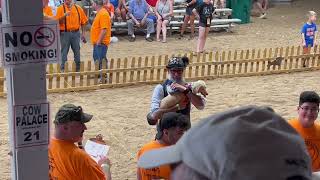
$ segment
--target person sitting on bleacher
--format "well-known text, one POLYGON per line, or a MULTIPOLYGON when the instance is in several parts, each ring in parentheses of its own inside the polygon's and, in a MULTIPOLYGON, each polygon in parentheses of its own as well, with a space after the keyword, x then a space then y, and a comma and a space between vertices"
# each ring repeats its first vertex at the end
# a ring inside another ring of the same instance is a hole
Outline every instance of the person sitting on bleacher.
POLYGON ((146 39, 147 41, 152 42, 153 40, 150 34, 154 32, 154 23, 152 19, 148 18, 149 13, 149 6, 146 2, 145 0, 130 0, 129 5, 129 11, 128 13, 130 18, 132 18, 127 21, 128 26, 128 30, 129 40, 131 42, 135 41, 134 29, 134 25, 139 28, 147 28, 147 32, 146 39))
POLYGON ((162 29, 163 40, 161 41, 164 43, 166 42, 166 38, 167 26, 169 23, 171 19, 171 17, 173 13, 173 1, 171 0, 158 0, 156 6, 156 11, 155 11, 157 18, 157 31, 156 33, 157 41, 160 42, 160 33, 162 29))
POLYGON ((111 4, 110 0, 106 0, 103 7, 107 10, 110 16, 110 20, 113 21, 114 19, 114 13, 115 15, 114 11, 115 12, 113 4, 111 4))
POLYGON ((128 8, 129 2, 131 0, 120 0, 119 3, 118 7, 120 10, 121 17, 124 22, 128 21, 127 20, 127 16, 128 10, 129 6, 128 8))

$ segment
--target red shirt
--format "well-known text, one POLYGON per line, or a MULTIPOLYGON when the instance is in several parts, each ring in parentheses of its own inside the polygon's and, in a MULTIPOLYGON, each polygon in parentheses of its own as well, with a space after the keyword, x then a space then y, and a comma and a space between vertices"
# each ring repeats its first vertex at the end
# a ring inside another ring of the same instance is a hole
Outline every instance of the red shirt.
POLYGON ((157 0, 146 0, 146 1, 150 6, 155 7, 157 2, 157 0))

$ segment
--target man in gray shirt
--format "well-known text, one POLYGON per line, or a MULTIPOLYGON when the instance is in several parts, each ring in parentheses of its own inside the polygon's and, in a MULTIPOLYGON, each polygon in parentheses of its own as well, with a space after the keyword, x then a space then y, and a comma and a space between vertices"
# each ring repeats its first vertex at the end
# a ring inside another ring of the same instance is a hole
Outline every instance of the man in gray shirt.
POLYGON ((148 123, 151 125, 155 125, 164 113, 169 112, 176 112, 181 113, 190 117, 191 104, 193 104, 196 108, 200 110, 204 109, 205 105, 205 99, 198 95, 192 93, 191 90, 190 84, 186 83, 183 77, 183 73, 185 69, 189 63, 189 59, 186 57, 172 57, 168 62, 166 67, 168 71, 168 79, 162 84, 156 86, 153 92, 151 104, 151 110, 147 117, 148 123), (186 98, 174 107, 167 109, 160 109, 160 104, 162 99, 167 96, 171 92, 180 92, 185 94, 186 98))

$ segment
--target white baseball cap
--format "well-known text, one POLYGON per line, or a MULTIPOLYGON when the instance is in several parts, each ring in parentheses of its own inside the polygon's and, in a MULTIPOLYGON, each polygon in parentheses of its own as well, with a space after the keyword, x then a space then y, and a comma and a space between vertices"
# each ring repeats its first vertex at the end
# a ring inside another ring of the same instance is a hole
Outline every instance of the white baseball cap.
POLYGON ((287 180, 296 177, 301 177, 306 180, 311 179, 311 162, 304 141, 290 125, 281 117, 273 112, 271 108, 252 106, 246 106, 221 113, 211 116, 201 121, 183 135, 176 145, 171 146, 146 152, 138 159, 138 166, 146 169, 160 166, 160 165, 177 163, 182 161, 191 168, 209 179, 216 180, 287 180))

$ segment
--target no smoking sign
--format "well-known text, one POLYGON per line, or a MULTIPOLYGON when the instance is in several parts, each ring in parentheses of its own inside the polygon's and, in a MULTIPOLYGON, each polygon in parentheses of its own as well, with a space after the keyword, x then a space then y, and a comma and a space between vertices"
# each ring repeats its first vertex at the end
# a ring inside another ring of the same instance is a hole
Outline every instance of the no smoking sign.
POLYGON ((42 24, 37 25, 33 25, 13 26, 9 24, 5 24, 1 25, 1 39, 2 43, 0 43, 2 52, 1 64, 6 67, 10 65, 10 67, 22 64, 39 63, 59 63, 61 58, 60 47, 60 33, 58 25, 54 20, 49 22, 45 22, 42 24))

